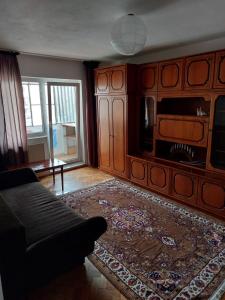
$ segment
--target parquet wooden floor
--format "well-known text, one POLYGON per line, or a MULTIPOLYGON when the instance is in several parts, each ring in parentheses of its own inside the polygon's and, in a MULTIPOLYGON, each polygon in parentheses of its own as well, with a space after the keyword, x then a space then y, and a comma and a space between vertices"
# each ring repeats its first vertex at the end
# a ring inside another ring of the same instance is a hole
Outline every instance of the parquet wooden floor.
MULTIPOLYGON (((51 282, 49 284, 30 293, 27 300, 125 300, 127 299, 103 276, 87 258, 84 265, 75 268, 71 271, 60 276, 51 282)), ((66 172, 64 173, 65 187, 64 192, 68 192, 78 190, 109 179, 113 178, 113 177, 96 169, 85 167, 77 170, 66 172)), ((51 176, 46 177, 41 179, 41 182, 52 191, 57 194, 61 194, 61 182, 60 175, 56 175, 56 183, 54 187, 51 176)), ((221 300, 225 300, 225 295, 224 295, 221 300)))
MULTIPOLYGON (((103 275, 102 275, 87 258, 83 266, 77 267, 72 271, 60 276, 48 284, 48 285, 33 291, 29 294, 28 300, 127 300, 103 275)), ((77 170, 66 172, 64 174, 64 184, 65 182, 64 191, 65 193, 81 189, 104 181, 113 178, 113 177, 96 169, 85 167, 77 170)), ((54 187, 52 180, 52 176, 41 178, 41 182, 52 191, 58 195, 62 193, 61 188, 61 180, 60 175, 56 175, 56 183, 54 187)))

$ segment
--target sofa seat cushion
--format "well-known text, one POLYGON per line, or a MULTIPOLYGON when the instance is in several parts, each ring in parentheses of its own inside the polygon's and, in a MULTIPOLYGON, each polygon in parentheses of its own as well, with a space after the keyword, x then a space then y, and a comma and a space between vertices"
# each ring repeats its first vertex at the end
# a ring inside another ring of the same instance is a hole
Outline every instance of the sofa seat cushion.
POLYGON ((0 191, 0 194, 16 216, 25 227, 26 241, 28 247, 36 242, 45 238, 48 236, 52 236, 68 230, 76 225, 81 223, 85 220, 77 215, 69 208, 61 202, 48 190, 38 182, 21 185, 10 189, 0 191))

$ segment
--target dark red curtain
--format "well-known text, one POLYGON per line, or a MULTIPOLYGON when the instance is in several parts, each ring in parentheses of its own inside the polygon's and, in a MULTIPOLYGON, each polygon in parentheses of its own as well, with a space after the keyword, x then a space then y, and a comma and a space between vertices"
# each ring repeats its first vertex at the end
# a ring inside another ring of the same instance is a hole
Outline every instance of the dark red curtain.
POLYGON ((86 71, 86 95, 87 101, 86 112, 87 130, 88 152, 88 164, 93 167, 97 167, 98 165, 98 158, 97 137, 97 130, 96 103, 95 90, 94 85, 95 87, 94 78, 94 69, 98 67, 99 63, 98 62, 90 61, 85 61, 84 64, 86 71))
POLYGON ((27 138, 25 120, 25 116, 24 103, 21 78, 16 55, 16 53, 0 52, 0 169, 5 169, 11 165, 18 165, 27 161, 27 138))

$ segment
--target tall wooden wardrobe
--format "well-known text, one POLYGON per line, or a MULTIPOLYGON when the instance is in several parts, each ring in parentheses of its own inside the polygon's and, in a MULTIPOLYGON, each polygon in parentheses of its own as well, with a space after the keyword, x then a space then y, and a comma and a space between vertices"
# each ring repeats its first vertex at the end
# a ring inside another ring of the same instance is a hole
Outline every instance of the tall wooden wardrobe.
POLYGON ((127 167, 126 158, 128 146, 128 116, 129 104, 134 100, 135 84, 136 79, 135 76, 135 65, 119 65, 121 66, 97 69, 95 74, 96 84, 95 90, 97 98, 97 115, 98 135, 99 165, 101 169, 123 177, 127 177, 127 167))

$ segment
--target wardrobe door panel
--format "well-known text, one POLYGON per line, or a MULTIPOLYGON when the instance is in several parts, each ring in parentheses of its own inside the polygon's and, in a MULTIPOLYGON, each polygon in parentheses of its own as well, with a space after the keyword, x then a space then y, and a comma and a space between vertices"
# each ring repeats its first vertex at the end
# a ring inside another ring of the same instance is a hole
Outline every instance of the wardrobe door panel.
POLYGON ((126 174, 126 119, 126 97, 124 96, 112 96, 112 161, 113 171, 119 175, 121 176, 125 176, 126 174))
POLYGON ((99 162, 100 168, 109 171, 111 170, 111 144, 110 121, 111 123, 110 116, 110 107, 111 105, 110 98, 106 96, 99 96, 98 99, 98 138, 99 158, 99 162))

